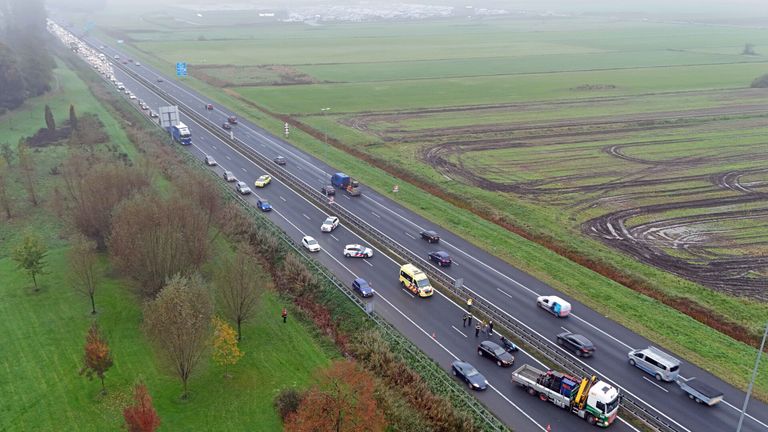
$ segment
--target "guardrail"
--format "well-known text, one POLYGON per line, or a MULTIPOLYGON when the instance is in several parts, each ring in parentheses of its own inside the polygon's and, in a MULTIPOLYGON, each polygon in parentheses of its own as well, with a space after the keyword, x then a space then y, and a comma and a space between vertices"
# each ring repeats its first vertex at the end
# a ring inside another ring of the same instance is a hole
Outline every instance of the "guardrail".
MULTIPOLYGON (((275 234, 286 245, 317 273, 321 275, 325 280, 342 293, 366 314, 378 328, 382 332, 382 336, 391 344, 402 358, 413 367, 419 367, 419 373, 427 378, 427 383, 437 383, 442 385, 441 390, 448 392, 448 396, 452 401, 468 408, 471 414, 482 426, 484 430, 499 432, 509 431, 506 425, 493 415, 475 398, 466 392, 442 369, 440 365, 430 358, 398 331, 374 312, 366 310, 366 303, 349 287, 341 282, 323 266, 312 258, 283 231, 275 226, 271 221, 259 213, 237 193, 225 184, 218 181, 216 183, 229 198, 234 200, 253 217, 261 219, 275 234)), ((193 157, 189 152, 183 151, 176 147, 180 154, 184 156, 188 161, 219 180, 218 176, 214 172, 203 165, 201 161, 193 157)), ((142 78, 128 69, 118 66, 122 70, 138 80, 142 78)), ((160 93, 155 88, 147 87, 165 99, 170 99, 169 95, 160 93)), ((207 129, 222 139, 222 131, 215 131, 205 125, 207 129)))
MULTIPOLYGON (((116 63, 118 68, 169 102, 179 106, 179 110, 216 136, 259 165, 275 178, 331 214, 338 216, 345 226, 360 236, 389 250, 405 261, 416 264, 424 271, 443 289, 460 299, 474 297, 473 309, 481 311, 484 315, 493 320, 495 328, 502 328, 516 337, 543 357, 548 359, 568 373, 579 376, 590 376, 596 374, 583 367, 542 337, 536 334, 495 305, 475 298, 473 293, 463 287, 455 287, 453 279, 435 269, 426 261, 340 205, 333 204, 318 190, 279 166, 237 137, 232 139, 230 135, 215 125, 210 126, 210 120, 191 107, 161 89, 129 68, 116 63)), ((679 428, 672 424, 649 405, 630 396, 626 392, 622 392, 621 407, 654 431, 663 432, 680 432, 679 428)), ((341 290, 353 301, 364 309, 361 301, 342 284, 324 270, 322 266, 310 259, 314 268, 336 283, 341 290)), ((389 324, 379 318, 374 314, 369 315, 383 327, 389 328, 389 324)), ((295 250, 299 250, 291 239, 284 235, 283 239, 289 242, 295 250)), ((620 390, 624 389, 614 383, 620 390)), ((300 251, 301 256, 307 257, 300 251)))

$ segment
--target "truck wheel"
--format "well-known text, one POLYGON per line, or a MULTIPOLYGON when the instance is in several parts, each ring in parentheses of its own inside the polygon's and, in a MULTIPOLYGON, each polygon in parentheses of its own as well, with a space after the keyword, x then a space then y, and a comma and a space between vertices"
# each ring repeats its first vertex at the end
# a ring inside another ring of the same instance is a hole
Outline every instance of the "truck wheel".
POLYGON ((482 357, 483 355, 483 354, 482 350, 478 350, 478 355, 482 357))
POLYGON ((587 423, 591 425, 595 425, 597 421, 597 420, 593 415, 589 414, 587 414, 586 419, 587 423))
POLYGON ((635 360, 633 359, 629 359, 629 363, 631 366, 635 366, 636 364, 635 360))
POLYGON ((688 394, 689 399, 694 400, 694 396, 692 394, 688 394))
POLYGON ((527 392, 532 396, 537 396, 537 391, 533 388, 529 388, 531 387, 527 388, 527 392))
POLYGON ((544 393, 543 392, 538 394, 539 398, 539 399, 546 402, 548 400, 548 396, 544 393))
POLYGON ((695 398, 695 401, 700 404, 704 403, 703 402, 701 399, 697 398, 695 398))

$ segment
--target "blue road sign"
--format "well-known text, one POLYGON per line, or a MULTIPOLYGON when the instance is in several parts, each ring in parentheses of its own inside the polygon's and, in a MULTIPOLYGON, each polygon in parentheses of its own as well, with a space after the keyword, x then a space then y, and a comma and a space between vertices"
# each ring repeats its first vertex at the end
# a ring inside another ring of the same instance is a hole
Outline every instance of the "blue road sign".
POLYGON ((182 76, 187 76, 187 63, 185 62, 177 62, 176 65, 176 75, 181 77, 182 76))

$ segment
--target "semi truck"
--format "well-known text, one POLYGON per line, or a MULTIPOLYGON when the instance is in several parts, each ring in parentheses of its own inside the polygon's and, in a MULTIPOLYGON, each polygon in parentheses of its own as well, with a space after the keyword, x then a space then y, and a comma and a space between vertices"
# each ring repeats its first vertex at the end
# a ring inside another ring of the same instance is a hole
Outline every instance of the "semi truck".
POLYGON ((343 173, 334 173, 331 178, 331 184, 335 187, 345 191, 345 192, 351 196, 360 196, 361 194, 358 181, 354 180, 349 176, 343 173))
POLYGON ((525 364, 512 373, 512 383, 521 387, 533 396, 537 396, 543 401, 548 401, 561 408, 566 409, 585 420, 590 424, 605 427, 610 426, 616 418, 619 407, 620 397, 616 388, 604 381, 598 380, 596 376, 588 378, 579 378, 551 370, 541 371, 532 366, 525 364))
POLYGON ((188 127, 183 123, 180 122, 175 125, 170 127, 170 132, 174 140, 182 145, 192 145, 192 137, 188 127))

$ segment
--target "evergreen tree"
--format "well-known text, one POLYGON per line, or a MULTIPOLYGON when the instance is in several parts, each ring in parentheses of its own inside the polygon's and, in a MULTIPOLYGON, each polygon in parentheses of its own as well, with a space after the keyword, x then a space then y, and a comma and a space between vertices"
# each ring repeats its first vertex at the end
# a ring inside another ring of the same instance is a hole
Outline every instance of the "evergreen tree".
POLYGON ((6 45, 0 42, 0 90, 0 109, 14 109, 21 105, 25 99, 25 84, 21 73, 18 67, 17 61, 14 52, 6 45))
POLYGON ((56 127, 54 118, 51 110, 49 106, 46 104, 44 109, 45 115, 45 120, 46 126, 49 132, 55 132, 56 127))
POLYGON ((75 109, 73 105, 70 105, 69 112, 69 116, 70 126, 73 131, 77 129, 78 121, 76 114, 75 109))

